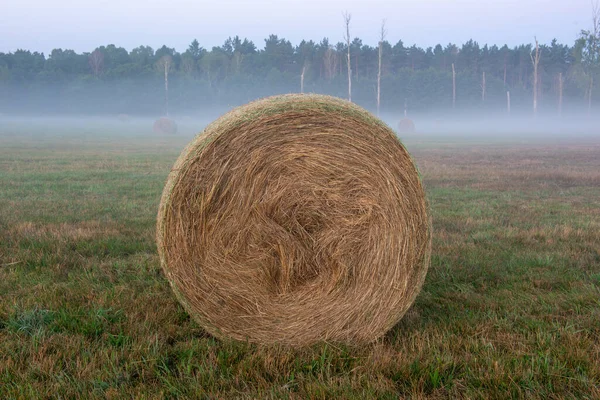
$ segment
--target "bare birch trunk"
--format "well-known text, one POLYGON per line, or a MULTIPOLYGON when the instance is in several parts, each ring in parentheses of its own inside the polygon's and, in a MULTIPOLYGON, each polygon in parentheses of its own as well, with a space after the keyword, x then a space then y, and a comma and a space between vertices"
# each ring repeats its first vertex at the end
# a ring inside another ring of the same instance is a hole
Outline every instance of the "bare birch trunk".
POLYGON ((535 58, 531 53, 530 55, 534 69, 533 84, 533 109, 534 117, 537 117, 538 103, 538 68, 540 56, 539 47, 538 43, 537 38, 534 38, 536 46, 535 47, 535 58))
POLYGON ((558 113, 559 117, 562 117, 563 99, 563 78, 562 73, 563 72, 559 73, 558 84, 559 95, 558 104, 558 113))
POLYGON ((164 71, 165 91, 165 115, 169 117, 169 107, 168 84, 168 75, 172 65, 172 59, 170 55, 165 55, 156 62, 155 67, 160 74, 164 71))
POLYGON ((382 22, 381 28, 379 45, 378 64, 377 87, 377 116, 381 115, 380 114, 380 107, 381 85, 381 78, 382 56, 382 51, 383 43, 386 34, 385 29, 385 19, 382 22))
POLYGON ((348 101, 352 102, 352 71, 351 66, 350 43, 350 34, 349 27, 351 19, 351 14, 346 12, 343 15, 346 28, 346 32, 345 36, 347 47, 347 63, 348 85, 348 101))
POLYGON ((511 113, 511 106, 510 91, 507 91, 507 114, 510 115, 511 113))
POLYGON ((303 93, 304 93, 304 77, 305 73, 306 65, 304 65, 302 70, 300 82, 300 92, 303 93))
POLYGON ((486 75, 484 71, 482 74, 482 103, 485 102, 486 92, 486 75))

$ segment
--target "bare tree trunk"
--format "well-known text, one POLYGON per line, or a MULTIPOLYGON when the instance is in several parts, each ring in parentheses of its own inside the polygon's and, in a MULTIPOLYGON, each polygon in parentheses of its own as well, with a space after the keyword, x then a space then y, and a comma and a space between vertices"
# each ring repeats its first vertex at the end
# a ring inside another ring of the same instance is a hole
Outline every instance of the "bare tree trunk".
POLYGON ((510 115, 511 113, 511 104, 510 95, 510 91, 507 91, 507 114, 510 115))
POLYGON ((302 70, 300 82, 300 92, 303 93, 304 93, 304 77, 305 73, 306 65, 304 65, 302 70))
POLYGON ((531 53, 530 55, 532 63, 534 68, 533 81, 533 109, 534 117, 537 117, 538 101, 538 69, 540 54, 538 42, 536 37, 534 37, 536 46, 535 47, 535 58, 531 53))
POLYGON ((452 78, 453 88, 452 105, 453 109, 455 109, 456 101, 456 78, 455 65, 456 64, 452 63, 452 78))
POLYGON ((558 113, 559 117, 562 117, 563 99, 563 84, 564 84, 563 80, 563 76, 562 71, 560 74, 559 72, 558 83, 559 98, 558 101, 558 113))
POLYGON ((407 115, 407 99, 405 99, 404 108, 404 116, 406 119, 407 115))
POLYGON ((169 114, 169 107, 168 84, 168 75, 172 65, 172 57, 169 55, 165 55, 156 62, 155 66, 158 72, 164 71, 165 89, 165 115, 168 116, 169 114))
POLYGON ((486 75, 484 71, 482 74, 482 103, 486 102, 485 101, 486 93, 486 75))
POLYGON ((347 47, 347 63, 348 85, 348 101, 352 102, 352 71, 351 66, 350 43, 350 32, 349 28, 351 19, 351 14, 346 12, 343 14, 346 30, 345 36, 347 47))
POLYGON ((380 107, 381 85, 381 76, 382 58, 382 54, 383 42, 385 38, 386 33, 385 28, 385 19, 382 22, 381 28, 379 45, 378 64, 377 87, 377 116, 381 115, 380 114, 380 107))

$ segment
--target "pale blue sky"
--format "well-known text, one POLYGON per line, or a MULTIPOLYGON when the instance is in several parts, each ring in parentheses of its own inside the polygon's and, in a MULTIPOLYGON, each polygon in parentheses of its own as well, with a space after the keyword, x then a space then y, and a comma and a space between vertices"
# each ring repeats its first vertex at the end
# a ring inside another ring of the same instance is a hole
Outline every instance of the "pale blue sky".
POLYGON ((388 31, 387 40, 394 43, 401 39, 408 45, 416 44, 423 47, 451 42, 460 44, 472 37, 480 43, 513 45, 532 42, 535 34, 542 43, 548 43, 555 37, 564 43, 572 44, 582 29, 587 29, 591 24, 591 0, 371 0, 367 1, 315 0, 217 0, 211 1, 195 0, 94 0, 0 0, 0 51, 5 52, 23 48, 47 53, 57 47, 73 49, 79 52, 92 51, 95 47, 112 43, 130 50, 139 45, 149 45, 156 49, 164 43, 182 52, 195 37, 206 48, 222 44, 228 36, 248 37, 261 49, 264 45, 264 40, 271 32, 289 40, 295 45, 303 38, 319 41, 326 36, 334 43, 343 40, 343 23, 341 12, 347 10, 352 14, 351 37, 361 37, 365 43, 376 45, 381 19, 386 18, 388 31))

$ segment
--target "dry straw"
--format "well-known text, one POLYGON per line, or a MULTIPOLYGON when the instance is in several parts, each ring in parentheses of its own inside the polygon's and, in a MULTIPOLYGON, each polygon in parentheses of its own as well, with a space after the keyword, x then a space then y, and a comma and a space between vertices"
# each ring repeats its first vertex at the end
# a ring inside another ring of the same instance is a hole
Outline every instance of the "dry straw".
POLYGON ((316 95, 286 95, 264 99, 235 109, 210 125, 188 145, 173 167, 164 190, 158 216, 157 238, 162 267, 178 298, 190 314, 212 335, 262 343, 277 343, 300 346, 322 341, 365 343, 378 339, 398 322, 414 300, 424 281, 430 258, 431 232, 424 192, 417 170, 405 148, 387 126, 360 107, 336 98, 316 95))

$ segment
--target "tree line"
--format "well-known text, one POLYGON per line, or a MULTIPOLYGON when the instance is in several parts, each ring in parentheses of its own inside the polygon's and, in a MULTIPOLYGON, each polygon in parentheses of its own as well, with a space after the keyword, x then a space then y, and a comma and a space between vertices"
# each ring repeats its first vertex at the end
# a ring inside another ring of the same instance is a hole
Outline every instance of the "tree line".
POLYGON ((257 98, 279 93, 301 92, 318 92, 346 98, 352 83, 352 101, 375 110, 379 78, 381 82, 381 111, 402 111, 406 104, 411 112, 423 112, 444 109, 463 109, 500 110, 507 107, 506 98, 509 91, 513 109, 531 110, 534 85, 539 109, 549 111, 570 104, 581 109, 589 108, 595 97, 600 98, 600 53, 598 25, 595 19, 595 29, 581 32, 580 37, 571 45, 560 43, 556 40, 537 46, 539 61, 535 62, 536 44, 524 44, 515 47, 481 44, 471 39, 460 46, 452 43, 424 48, 399 41, 393 43, 383 39, 373 47, 358 38, 350 39, 350 31, 344 42, 302 40, 297 46, 274 34, 265 39, 263 48, 237 36, 228 38, 222 45, 207 49, 194 39, 183 53, 165 45, 155 50, 148 46, 139 46, 130 51, 112 44, 81 53, 58 48, 47 54, 28 50, 0 53, 0 107, 8 112, 40 109, 56 112, 155 114, 164 113, 164 80, 168 74, 171 109, 183 112, 201 111, 205 107, 236 105, 257 98))

